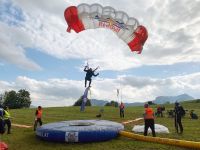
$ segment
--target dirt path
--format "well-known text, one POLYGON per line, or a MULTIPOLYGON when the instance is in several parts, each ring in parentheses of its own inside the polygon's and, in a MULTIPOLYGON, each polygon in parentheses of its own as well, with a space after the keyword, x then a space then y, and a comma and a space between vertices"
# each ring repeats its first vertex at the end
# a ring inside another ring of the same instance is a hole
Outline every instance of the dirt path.
POLYGON ((143 120, 143 118, 137 118, 133 120, 128 120, 121 123, 124 125, 131 123, 136 124, 141 123, 143 120))
POLYGON ((31 126, 19 124, 12 123, 12 126, 23 128, 32 128, 34 126, 31 126))

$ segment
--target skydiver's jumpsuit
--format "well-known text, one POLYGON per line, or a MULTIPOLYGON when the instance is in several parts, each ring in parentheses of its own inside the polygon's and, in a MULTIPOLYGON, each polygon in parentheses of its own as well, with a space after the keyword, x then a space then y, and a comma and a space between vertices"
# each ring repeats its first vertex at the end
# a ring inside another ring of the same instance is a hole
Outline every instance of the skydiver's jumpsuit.
POLYGON ((85 88, 87 85, 87 81, 89 81, 89 88, 91 85, 92 78, 91 80, 92 76, 98 76, 98 74, 94 74, 94 70, 93 72, 92 69, 86 69, 86 66, 84 70, 86 72, 85 83, 85 88))

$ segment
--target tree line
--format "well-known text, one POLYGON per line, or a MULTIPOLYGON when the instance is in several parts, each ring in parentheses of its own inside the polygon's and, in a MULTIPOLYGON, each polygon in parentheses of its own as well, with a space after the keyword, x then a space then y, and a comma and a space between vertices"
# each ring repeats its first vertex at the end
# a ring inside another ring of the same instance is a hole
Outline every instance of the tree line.
POLYGON ((29 91, 28 91, 24 89, 20 89, 20 90, 16 92, 16 91, 13 90, 4 92, 5 93, 1 94, 0 100, 0 104, 4 106, 8 106, 10 109, 25 108, 29 108, 31 103, 31 100, 29 91))
MULTIPOLYGON (((118 102, 114 101, 112 101, 107 103, 103 106, 109 106, 118 107, 118 102)), ((82 95, 74 104, 73 106, 81 106, 82 105, 83 97, 82 95)), ((92 106, 91 101, 90 99, 87 99, 85 106, 92 106)))

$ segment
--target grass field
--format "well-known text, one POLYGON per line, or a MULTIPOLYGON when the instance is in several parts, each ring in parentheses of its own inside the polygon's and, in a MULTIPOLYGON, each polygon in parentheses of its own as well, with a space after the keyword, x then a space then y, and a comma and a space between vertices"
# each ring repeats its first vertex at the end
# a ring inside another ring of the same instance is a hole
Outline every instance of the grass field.
MULTIPOLYGON (((173 146, 164 145, 152 143, 137 141, 123 137, 119 137, 115 139, 105 142, 87 143, 83 144, 77 143, 72 144, 66 143, 55 143, 43 141, 35 137, 35 133, 32 128, 25 129, 27 128, 12 127, 12 134, 6 135, 8 134, 1 135, 1 140, 7 143, 9 147, 9 150, 68 150, 66 149, 81 150, 85 149, 92 150, 129 150, 186 150, 186 148, 182 148, 173 146)), ((80 107, 56 107, 52 108, 43 108, 43 122, 44 124, 52 122, 62 121, 66 120, 89 119, 96 119, 96 115, 99 111, 101 107, 86 107, 86 112, 80 112, 80 107)), ((169 128, 170 134, 157 134, 157 136, 170 138, 177 139, 181 139, 195 141, 200 141, 200 120, 191 120, 187 113, 183 120, 184 129, 184 133, 181 135, 176 135, 174 127, 174 122, 173 118, 169 118, 165 116, 164 118, 156 118, 156 123, 158 123, 166 126, 169 128)), ((137 118, 142 117, 143 111, 143 107, 127 107, 125 110, 125 118, 120 120, 119 116, 119 112, 118 108, 108 107, 104 107, 104 114, 101 119, 109 120, 118 122, 122 122, 128 120, 137 118)), ((13 118, 12 123, 31 125, 33 124, 34 118, 35 109, 16 109, 10 111, 13 118)), ((200 117, 200 103, 191 102, 189 103, 188 102, 181 104, 185 109, 189 110, 193 109, 200 117)), ((130 131, 134 126, 130 124, 125 126, 125 131, 130 131)), ((166 105, 166 110, 174 108, 172 105, 166 105)))

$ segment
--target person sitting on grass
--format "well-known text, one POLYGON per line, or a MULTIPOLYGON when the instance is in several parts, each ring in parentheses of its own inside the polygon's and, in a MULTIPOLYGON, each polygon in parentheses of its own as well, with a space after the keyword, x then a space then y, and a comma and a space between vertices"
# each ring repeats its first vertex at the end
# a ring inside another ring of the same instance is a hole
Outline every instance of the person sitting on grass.
POLYGON ((191 119, 198 119, 197 113, 196 115, 194 112, 194 110, 192 110, 191 109, 190 114, 191 119))

